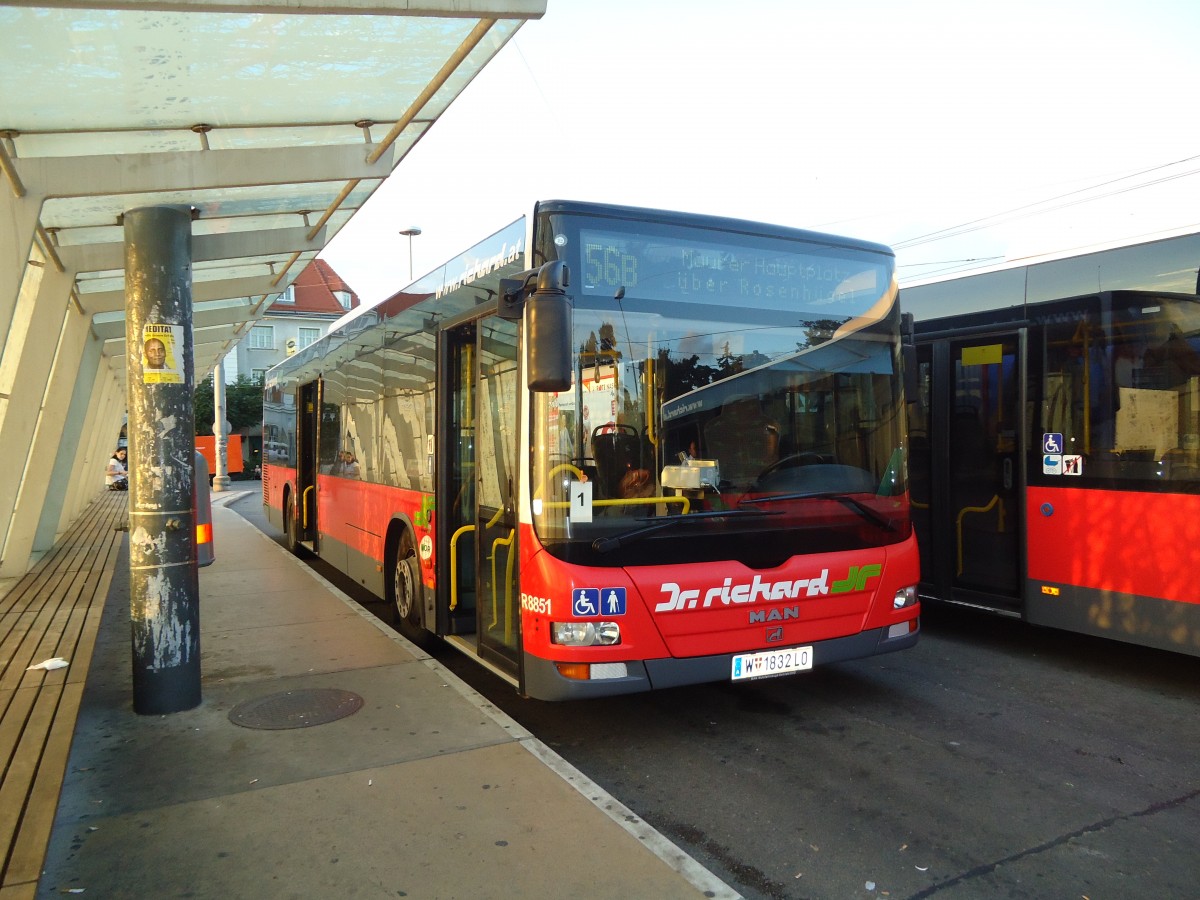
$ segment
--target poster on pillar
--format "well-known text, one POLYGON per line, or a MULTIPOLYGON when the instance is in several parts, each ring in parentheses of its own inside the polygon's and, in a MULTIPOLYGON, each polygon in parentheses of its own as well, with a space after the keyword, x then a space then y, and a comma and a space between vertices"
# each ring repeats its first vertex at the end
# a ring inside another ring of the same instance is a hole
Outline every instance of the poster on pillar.
POLYGON ((180 384, 184 382, 182 369, 183 337, 183 326, 160 324, 146 324, 143 328, 143 343, 142 366, 144 384, 180 384))

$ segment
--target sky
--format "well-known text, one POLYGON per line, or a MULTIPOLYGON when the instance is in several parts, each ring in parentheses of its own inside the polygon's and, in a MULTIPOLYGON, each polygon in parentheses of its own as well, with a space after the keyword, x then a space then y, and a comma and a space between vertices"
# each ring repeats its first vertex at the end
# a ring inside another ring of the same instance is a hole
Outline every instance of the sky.
POLYGON ((410 244, 414 277, 421 275, 549 199, 589 200, 736 217, 872 240, 895 247, 901 285, 985 265, 1200 229, 1200 5, 1193 0, 1015 0, 1005 3, 840 0, 549 0, 544 18, 527 22, 476 78, 321 254, 367 304, 383 299, 408 285, 410 244), (410 240, 399 232, 414 225, 423 232, 410 240))

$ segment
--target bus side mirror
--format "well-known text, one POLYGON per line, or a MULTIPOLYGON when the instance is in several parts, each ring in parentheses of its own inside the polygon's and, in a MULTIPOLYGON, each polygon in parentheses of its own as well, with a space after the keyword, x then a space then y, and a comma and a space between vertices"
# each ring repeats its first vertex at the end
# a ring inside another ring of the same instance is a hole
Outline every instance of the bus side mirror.
POLYGON ((525 316, 526 325, 525 336, 530 390, 541 392, 569 390, 573 372, 572 341, 573 305, 565 290, 569 283, 569 269, 560 259, 547 263, 536 269, 527 270, 510 279, 501 279, 498 313, 499 318, 519 321, 525 316))
POLYGON ((529 388, 534 391, 541 392, 563 391, 570 388, 573 374, 572 341, 573 306, 565 291, 569 281, 569 270, 562 261, 553 261, 541 267, 537 275, 537 287, 527 303, 526 338, 528 350, 529 388))

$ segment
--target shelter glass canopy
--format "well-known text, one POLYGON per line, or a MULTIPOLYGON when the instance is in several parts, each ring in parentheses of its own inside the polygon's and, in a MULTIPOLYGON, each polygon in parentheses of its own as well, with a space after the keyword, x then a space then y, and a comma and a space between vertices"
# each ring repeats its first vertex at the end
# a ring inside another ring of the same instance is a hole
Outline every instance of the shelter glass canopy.
MULTIPOLYGON (((200 123, 214 127, 210 149, 238 149, 352 142, 364 138, 355 121, 382 122, 381 137, 397 118, 397 98, 416 98, 477 24, 478 17, 452 18, 399 15, 323 15, 283 14, 224 12, 221 4, 195 3, 195 11, 175 12, 156 9, 0 8, 0 32, 18 38, 6 41, 6 64, 0 71, 0 89, 8 122, 22 125, 22 156, 157 152, 199 149, 198 135, 179 134, 200 123), (54 85, 56 95, 70 100, 59 103, 30 85, 54 85)), ((495 22, 488 37, 422 108, 422 125, 434 120, 521 23, 519 19, 495 22)))
MULTIPOLYGON (((202 379, 372 194, 455 98, 527 20, 543 16, 547 0, 125 0, 42 5, 0 0, 0 43, 6 59, 0 70, 0 167, 19 203, 37 205, 35 229, 14 242, 22 258, 2 261, 24 268, 31 243, 72 280, 72 299, 87 315, 105 314, 102 331, 111 334, 124 285, 122 215, 131 208, 181 204, 193 208, 194 283, 209 285, 204 299, 249 298, 226 307, 230 338, 197 348, 195 378, 202 379)), ((0 338, 19 326, 18 276, 0 281, 0 338)), ((104 352, 123 353, 119 340, 109 339, 104 352)))

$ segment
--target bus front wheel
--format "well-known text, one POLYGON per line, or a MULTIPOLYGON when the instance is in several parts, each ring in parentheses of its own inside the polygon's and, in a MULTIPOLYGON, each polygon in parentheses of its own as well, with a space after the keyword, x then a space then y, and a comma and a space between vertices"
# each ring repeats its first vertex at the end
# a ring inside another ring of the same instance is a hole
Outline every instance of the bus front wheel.
POLYGON ((406 530, 399 539, 389 557, 390 561, 388 582, 389 600, 396 610, 396 626, 403 636, 419 645, 424 645, 430 635, 423 626, 423 591, 421 583, 419 563, 411 536, 406 530))

